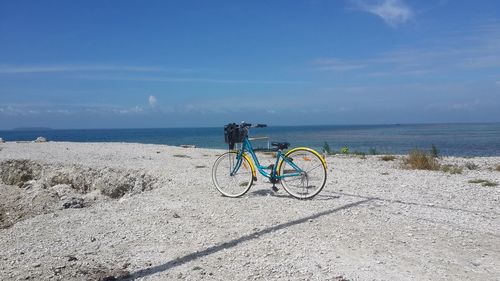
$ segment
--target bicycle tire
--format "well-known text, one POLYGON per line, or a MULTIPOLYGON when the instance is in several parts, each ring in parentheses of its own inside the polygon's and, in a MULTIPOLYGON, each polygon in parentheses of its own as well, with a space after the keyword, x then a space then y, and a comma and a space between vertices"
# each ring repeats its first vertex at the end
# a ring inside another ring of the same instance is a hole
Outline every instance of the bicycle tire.
MULTIPOLYGON (((310 199, 319 194, 326 184, 327 174, 327 168, 326 163, 320 154, 309 148, 299 148, 288 151, 285 155, 290 160, 304 172, 297 176, 284 177, 279 181, 287 193, 298 199, 310 199)), ((297 173, 298 172, 285 161, 282 158, 278 165, 278 174, 282 176, 288 174, 297 173)))
POLYGON ((212 180, 217 190, 224 196, 234 198, 242 196, 249 190, 253 183, 254 175, 253 167, 247 157, 243 156, 242 159, 242 163, 235 175, 231 176, 230 174, 234 167, 237 161, 236 158, 238 154, 236 151, 229 151, 218 157, 213 166, 212 171, 212 180))

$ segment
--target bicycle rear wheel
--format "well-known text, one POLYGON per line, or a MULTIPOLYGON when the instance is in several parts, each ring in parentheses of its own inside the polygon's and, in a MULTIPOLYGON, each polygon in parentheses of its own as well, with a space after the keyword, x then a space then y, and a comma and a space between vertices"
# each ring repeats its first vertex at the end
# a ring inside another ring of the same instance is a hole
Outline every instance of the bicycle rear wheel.
POLYGON ((235 198, 244 195, 250 188, 253 182, 253 172, 251 164, 246 157, 242 157, 239 169, 232 176, 231 174, 238 162, 237 157, 238 153, 234 151, 223 153, 215 162, 212 169, 212 180, 216 188, 222 195, 235 198))
POLYGON ((299 148, 288 151, 285 155, 285 157, 301 170, 298 170, 289 163, 287 161, 281 160, 278 167, 279 176, 286 176, 281 179, 281 184, 286 191, 292 196, 299 199, 310 199, 317 195, 323 188, 326 182, 327 174, 326 162, 324 160, 316 151, 308 148, 299 148))

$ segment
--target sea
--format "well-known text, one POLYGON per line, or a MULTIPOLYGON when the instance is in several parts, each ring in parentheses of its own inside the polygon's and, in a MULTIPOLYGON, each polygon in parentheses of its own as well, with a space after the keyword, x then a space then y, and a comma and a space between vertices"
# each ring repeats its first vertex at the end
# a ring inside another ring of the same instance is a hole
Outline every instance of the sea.
MULTIPOLYGON (((253 141, 254 147, 266 148, 269 142, 278 141, 285 141, 291 143, 291 147, 308 146, 322 152, 326 143, 331 151, 338 151, 347 146, 350 152, 373 154, 405 154, 414 149, 430 150, 433 145, 439 150, 440 155, 469 157, 480 156, 500 156, 500 123, 469 123, 465 124, 402 124, 380 125, 329 125, 307 126, 269 126, 265 128, 253 129, 249 132, 251 137, 266 137, 262 139, 253 141)), ((173 145, 192 145, 203 148, 225 148, 223 126, 210 128, 163 128, 129 129, 31 129, 0 131, 0 137, 7 141, 32 141, 41 135, 50 141, 89 142, 120 142, 173 145)))

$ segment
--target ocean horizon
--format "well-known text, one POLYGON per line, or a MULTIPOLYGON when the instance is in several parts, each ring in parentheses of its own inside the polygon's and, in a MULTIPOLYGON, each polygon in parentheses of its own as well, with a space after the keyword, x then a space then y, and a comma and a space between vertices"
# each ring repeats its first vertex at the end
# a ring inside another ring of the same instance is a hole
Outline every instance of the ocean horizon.
MULTIPOLYGON (((266 147, 268 141, 286 141, 291 143, 292 147, 303 146, 308 146, 320 151, 326 142, 332 150, 338 150, 347 146, 351 152, 357 151, 366 153, 375 151, 380 154, 405 154, 416 148, 427 150, 433 145, 437 147, 443 156, 500 156, 500 123, 438 123, 434 124, 398 124, 376 125, 318 125, 296 126, 271 126, 259 129, 251 129, 250 137, 268 137, 268 140, 253 141, 255 147, 266 147)), ((153 144, 161 144, 177 146, 182 145, 192 145, 203 148, 226 148, 224 141, 223 126, 218 127, 154 128, 78 129, 24 128, 18 128, 10 130, 0 130, 0 137, 5 141, 32 141, 41 136, 51 141, 87 142, 123 142, 153 144)))

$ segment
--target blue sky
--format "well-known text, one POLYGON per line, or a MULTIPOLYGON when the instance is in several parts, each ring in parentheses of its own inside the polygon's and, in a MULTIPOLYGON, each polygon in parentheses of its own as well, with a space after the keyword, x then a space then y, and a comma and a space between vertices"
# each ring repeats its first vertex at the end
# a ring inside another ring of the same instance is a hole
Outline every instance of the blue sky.
POLYGON ((0 1, 0 129, 39 126, 58 128, 99 128, 217 126, 230 122, 248 121, 278 125, 461 122, 500 122, 500 1, 329 0, 221 1, 4 1, 0 1))

